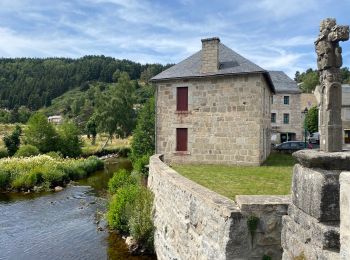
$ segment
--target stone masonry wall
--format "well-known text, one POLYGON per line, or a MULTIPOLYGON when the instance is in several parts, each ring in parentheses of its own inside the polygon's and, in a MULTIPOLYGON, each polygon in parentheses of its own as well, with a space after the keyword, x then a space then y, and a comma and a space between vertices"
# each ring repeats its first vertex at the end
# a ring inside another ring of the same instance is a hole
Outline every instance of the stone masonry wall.
POLYGON ((218 71, 219 63, 219 42, 220 42, 219 38, 211 38, 209 39, 202 39, 202 54, 201 73, 211 73, 216 72, 218 71))
POLYGON ((340 173, 340 245, 341 243, 340 250, 340 259, 345 260, 350 259, 350 191, 350 171, 340 173))
POLYGON ((185 80, 175 80, 158 83, 157 92, 157 98, 156 151, 165 155, 165 162, 188 163, 193 163, 259 165, 264 161, 270 152, 270 99, 271 93, 262 75, 257 73, 256 74, 242 75, 185 80), (184 87, 188 86, 188 112, 176 112, 176 93, 177 87, 184 87), (188 128, 188 152, 176 153, 176 128, 188 128))
MULTIPOLYGON (((300 94, 290 94, 284 93, 286 94, 280 93, 282 94, 277 94, 273 96, 273 103, 271 106, 271 113, 276 113, 276 123, 271 123, 272 128, 275 133, 296 133, 296 140, 302 140, 302 136, 303 126, 302 116, 301 111, 305 108, 301 108, 301 103, 300 94), (283 119, 283 114, 289 114, 289 124, 284 124, 283 119), (289 96, 289 105, 284 105, 284 96, 289 96)), ((277 143, 280 143, 280 138, 278 137, 277 143)))
POLYGON ((159 155, 153 155, 150 160, 149 176, 148 183, 155 196, 154 206, 155 242, 155 247, 158 259, 176 259, 180 260, 191 259, 213 259, 217 260, 226 259, 253 259, 260 260, 264 255, 269 256, 273 259, 281 259, 282 254, 281 243, 282 216, 286 214, 290 198, 286 196, 236 196, 237 203, 189 180, 179 174, 162 162, 159 155), (247 219, 251 216, 256 216, 259 220, 257 229, 253 237, 248 230, 247 219))
POLYGON ((346 196, 340 199, 340 186, 348 192, 350 185, 342 181, 339 177, 342 171, 350 168, 350 153, 343 152, 331 153, 313 150, 302 150, 292 154, 298 161, 293 170, 292 193, 292 204, 289 206, 288 215, 283 217, 282 243, 283 251, 283 260, 305 259, 312 260, 318 260, 339 259, 339 255, 340 248, 344 248, 343 253, 346 254, 347 231, 341 226, 348 226, 349 213, 347 210, 346 196), (340 242, 340 233, 343 233, 343 240, 346 242, 340 242), (340 212, 344 212, 343 213, 343 219, 340 212))

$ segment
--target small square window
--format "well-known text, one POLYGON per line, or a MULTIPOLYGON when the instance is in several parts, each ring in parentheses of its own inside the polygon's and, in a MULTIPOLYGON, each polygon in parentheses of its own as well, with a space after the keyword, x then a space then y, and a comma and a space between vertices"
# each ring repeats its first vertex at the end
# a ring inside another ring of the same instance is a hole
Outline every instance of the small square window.
POLYGON ((284 96, 284 103, 285 105, 289 105, 289 96, 284 96))
POLYGON ((272 123, 276 123, 276 113, 271 113, 271 121, 272 123))
POLYGON ((283 123, 285 124, 289 124, 289 114, 283 114, 283 123))

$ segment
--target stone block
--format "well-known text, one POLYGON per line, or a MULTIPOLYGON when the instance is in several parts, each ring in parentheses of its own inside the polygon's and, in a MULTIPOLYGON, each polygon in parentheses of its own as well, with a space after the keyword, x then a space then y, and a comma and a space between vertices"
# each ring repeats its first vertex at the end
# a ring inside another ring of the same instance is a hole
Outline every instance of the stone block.
POLYGON ((318 168, 328 170, 340 170, 345 171, 350 170, 350 151, 342 152, 334 152, 332 153, 314 150, 301 150, 294 153, 293 152, 293 156, 298 160, 298 162, 302 165, 309 168, 318 168))
POLYGON ((339 222, 334 222, 325 224, 320 222, 316 219, 305 213, 293 205, 290 205, 288 211, 289 220, 286 219, 284 224, 286 224, 287 228, 291 230, 300 238, 300 240, 307 244, 315 246, 319 248, 326 249, 339 250, 340 246, 339 231, 339 222))
POLYGON ((339 221, 340 217, 339 206, 339 179, 340 171, 329 171, 321 169, 309 169, 298 164, 295 165, 293 170, 292 193, 292 201, 295 206, 311 216, 322 222, 331 221, 339 221))
POLYGON ((342 172, 340 176, 340 239, 341 243, 340 254, 342 260, 350 259, 350 172, 342 172))
MULTIPOLYGON (((284 249, 282 259, 285 260, 306 259, 309 260, 321 260, 319 259, 328 260, 339 259, 339 250, 335 249, 328 248, 320 246, 320 244, 317 240, 318 238, 312 236, 312 230, 305 230, 289 216, 283 216, 283 227, 281 236, 283 251, 284 249)), ((322 222, 318 224, 323 225, 322 222)))

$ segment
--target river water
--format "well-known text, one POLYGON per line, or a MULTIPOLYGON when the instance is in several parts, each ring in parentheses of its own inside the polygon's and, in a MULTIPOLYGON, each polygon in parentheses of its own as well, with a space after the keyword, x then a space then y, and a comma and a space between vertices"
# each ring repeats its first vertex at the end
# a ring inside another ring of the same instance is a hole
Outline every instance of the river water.
POLYGON ((106 191, 107 183, 114 171, 120 168, 131 169, 130 161, 123 159, 108 159, 106 163, 105 170, 97 172, 86 179, 80 181, 75 185, 70 185, 62 191, 37 194, 33 193, 27 194, 0 194, 0 259, 22 260, 59 259, 120 259, 141 260, 156 259, 152 256, 130 256, 122 238, 115 233, 108 232, 105 221, 100 218, 106 207, 106 191))

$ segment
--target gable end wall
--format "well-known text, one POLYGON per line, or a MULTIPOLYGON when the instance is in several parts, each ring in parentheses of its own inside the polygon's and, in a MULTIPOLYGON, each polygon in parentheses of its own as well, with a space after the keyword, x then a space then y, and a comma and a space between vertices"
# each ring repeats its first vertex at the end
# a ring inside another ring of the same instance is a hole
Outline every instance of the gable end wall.
POLYGON ((261 74, 251 74, 211 78, 206 78, 186 80, 173 80, 157 84, 156 135, 156 152, 164 154, 166 162, 181 163, 232 164, 249 165, 258 165, 262 163, 270 152, 270 100, 271 92, 265 80, 261 74), (176 113, 176 88, 188 86, 188 113, 176 113), (188 153, 175 152, 176 142, 176 128, 188 128, 188 153))

